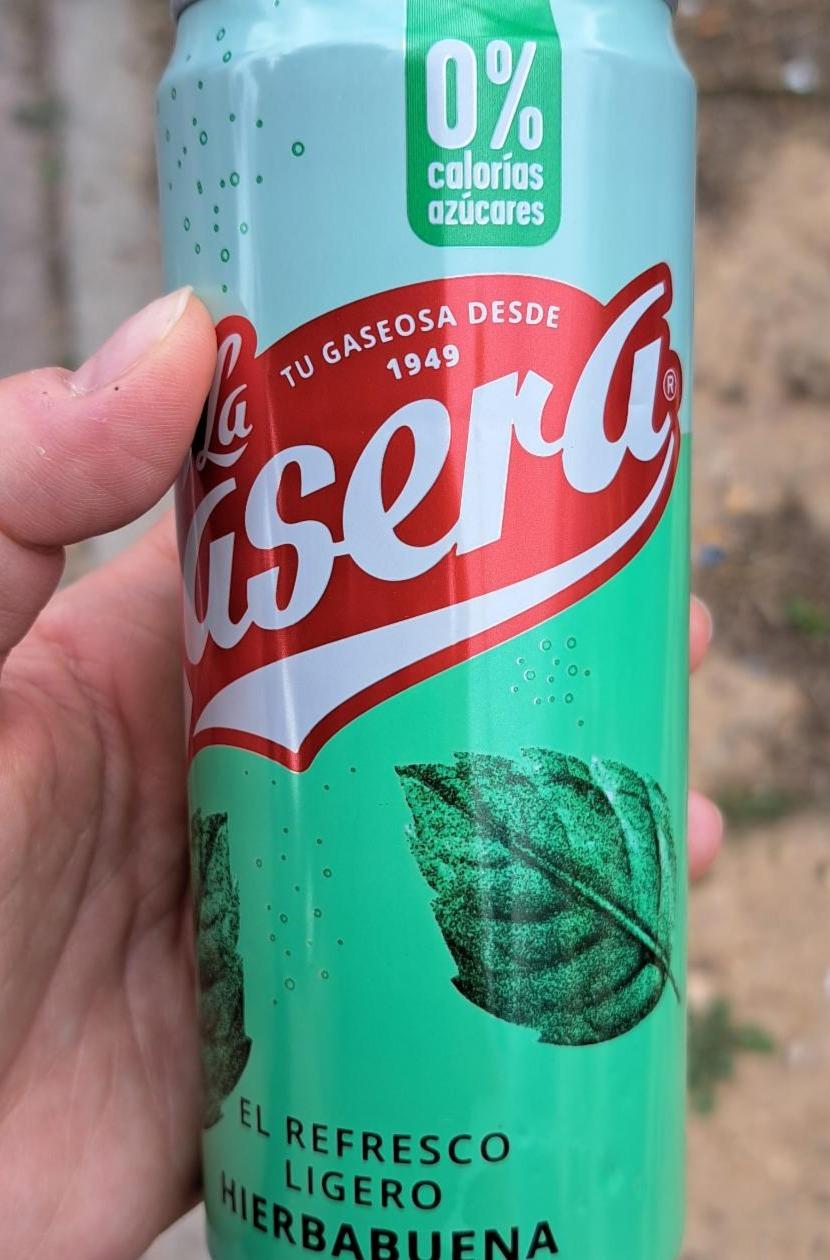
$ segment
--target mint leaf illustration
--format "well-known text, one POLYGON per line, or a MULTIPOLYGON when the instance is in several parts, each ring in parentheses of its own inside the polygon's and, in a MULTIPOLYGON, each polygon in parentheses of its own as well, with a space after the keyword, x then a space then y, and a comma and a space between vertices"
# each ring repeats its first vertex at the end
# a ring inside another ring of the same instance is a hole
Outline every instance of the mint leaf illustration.
POLYGON ((222 1105, 238 1083, 249 1059, 252 1043, 245 1033, 243 965, 238 952, 240 917, 238 888, 231 873, 227 814, 204 815, 199 811, 192 817, 191 830, 194 897, 196 921, 202 1068, 204 1088, 204 1128, 212 1128, 222 1117, 222 1105))
POLYGON ((594 1044, 617 1038, 633 1029, 657 1006, 667 984, 679 993, 670 969, 677 886, 677 859, 666 797, 658 785, 620 764, 595 760, 591 765, 546 749, 525 750, 521 762, 486 755, 457 755, 453 765, 414 765, 397 769, 414 822, 410 847, 435 897, 432 910, 460 972, 454 982, 464 997, 500 1019, 537 1030, 544 1043, 571 1046, 594 1044))

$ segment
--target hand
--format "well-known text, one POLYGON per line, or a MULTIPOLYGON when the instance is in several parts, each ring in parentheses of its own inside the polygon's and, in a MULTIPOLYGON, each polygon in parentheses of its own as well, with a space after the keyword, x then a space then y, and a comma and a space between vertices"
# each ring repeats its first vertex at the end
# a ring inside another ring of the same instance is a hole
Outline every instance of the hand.
MULTIPOLYGON (((125 525, 153 505, 169 487, 187 449, 212 377, 216 341, 208 312, 185 291, 155 304, 129 323, 76 375, 52 369, 0 382, 4 443, 0 480, 0 805, 0 1159, 4 1210, 0 1260, 134 1260, 198 1195, 199 1076, 188 894, 184 746, 180 698, 178 575, 172 524, 166 521, 123 557, 56 596, 65 545, 125 525)), ((692 867, 698 874, 710 863, 719 844, 721 823, 714 805, 692 798, 692 867)), ((712 633, 705 611, 695 604, 692 620, 695 663, 700 662, 712 633)))

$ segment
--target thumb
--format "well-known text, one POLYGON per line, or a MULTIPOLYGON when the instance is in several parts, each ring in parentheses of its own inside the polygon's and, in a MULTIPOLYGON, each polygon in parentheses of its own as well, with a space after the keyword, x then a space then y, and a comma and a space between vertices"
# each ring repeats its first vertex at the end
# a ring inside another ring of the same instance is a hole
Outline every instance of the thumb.
POLYGON ((213 373, 216 345, 211 316, 187 289, 157 301, 129 320, 76 374, 51 368, 0 381, 0 439, 4 448, 0 468, 0 662, 27 631, 61 578, 64 546, 127 525, 153 506, 173 482, 191 440, 213 373))

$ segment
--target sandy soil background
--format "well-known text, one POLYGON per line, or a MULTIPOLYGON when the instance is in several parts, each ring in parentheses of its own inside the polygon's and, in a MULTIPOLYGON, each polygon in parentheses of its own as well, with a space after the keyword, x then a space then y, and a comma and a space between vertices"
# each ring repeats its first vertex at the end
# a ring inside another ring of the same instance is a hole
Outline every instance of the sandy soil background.
MULTIPOLYGON (((730 848, 715 874, 694 893, 691 991, 693 1051, 690 1222, 685 1260, 819 1260, 830 1255, 830 29, 829 0, 685 0, 679 31, 702 88, 700 182, 695 557, 697 586, 713 607, 720 635, 712 661, 694 684, 694 780, 720 799, 730 821, 730 848)), ((48 362, 77 363, 125 316, 160 288, 155 216, 150 93, 170 36, 163 0, 0 0, 0 151, 6 176, 0 201, 0 235, 4 272, 0 298, 0 373, 48 362)), ((157 1244, 151 1260, 195 1260, 203 1255, 198 1218, 157 1244)), ((71 558, 74 573, 104 559, 121 540, 82 548, 71 558)))

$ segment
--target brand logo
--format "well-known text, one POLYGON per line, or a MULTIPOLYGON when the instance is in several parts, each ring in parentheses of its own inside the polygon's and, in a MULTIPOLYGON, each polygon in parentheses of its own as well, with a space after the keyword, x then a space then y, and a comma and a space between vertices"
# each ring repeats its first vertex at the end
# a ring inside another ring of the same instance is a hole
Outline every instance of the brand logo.
POLYGON ((655 530, 672 490, 679 454, 682 375, 665 320, 673 299, 670 272, 663 265, 638 278, 606 306, 570 286, 530 277, 484 276, 435 281, 378 295, 315 320, 258 355, 254 328, 243 318, 228 318, 218 328, 219 353, 214 387, 179 491, 191 752, 209 744, 233 744, 266 754, 300 772, 339 730, 384 700, 547 619, 591 593, 621 570, 655 530))

